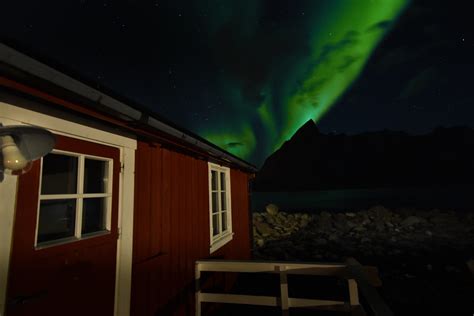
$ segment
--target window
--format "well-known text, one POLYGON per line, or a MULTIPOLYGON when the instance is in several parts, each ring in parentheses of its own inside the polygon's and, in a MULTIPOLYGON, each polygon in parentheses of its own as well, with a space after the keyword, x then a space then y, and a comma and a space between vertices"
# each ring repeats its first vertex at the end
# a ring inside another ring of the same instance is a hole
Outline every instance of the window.
POLYGON ((230 177, 230 169, 209 162, 209 171, 210 213, 210 227, 211 253, 221 247, 232 239, 233 234, 232 229, 230 177))
POLYGON ((36 235, 36 246, 43 246, 77 240, 110 232, 111 220, 113 159, 64 151, 56 150, 42 158, 36 235))

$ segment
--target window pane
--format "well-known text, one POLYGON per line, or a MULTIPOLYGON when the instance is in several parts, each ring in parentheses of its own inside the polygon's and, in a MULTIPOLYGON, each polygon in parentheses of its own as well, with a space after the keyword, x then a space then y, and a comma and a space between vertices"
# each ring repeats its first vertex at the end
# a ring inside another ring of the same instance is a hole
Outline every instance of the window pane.
POLYGON ((48 154, 43 159, 42 179, 41 188, 41 194, 73 194, 77 193, 77 178, 78 158, 59 154, 48 154))
POLYGON ((86 198, 83 202, 82 227, 82 233, 85 234, 100 231, 106 230, 106 224, 105 217, 107 205, 107 198, 86 198))
POLYGON ((86 158, 84 168, 84 193, 107 193, 108 169, 108 162, 86 158))
POLYGON ((48 200, 40 202, 38 230, 38 243, 50 241, 64 238, 74 236, 75 228, 76 200, 74 199, 65 199, 63 200, 48 200))
POLYGON ((227 212, 222 212, 222 231, 226 231, 227 229, 227 212))
POLYGON ((217 190, 218 187, 217 182, 218 178, 217 180, 217 172, 215 171, 211 171, 211 184, 212 182, 211 186, 212 190, 217 190))
POLYGON ((213 225, 212 230, 213 228, 213 236, 215 236, 219 234, 219 215, 217 214, 213 214, 212 217, 212 221, 213 225))
POLYGON ((218 193, 216 192, 212 192, 212 213, 214 213, 218 212, 218 193))
POLYGON ((225 191, 226 189, 225 173, 224 172, 220 172, 220 182, 221 190, 225 191))
POLYGON ((221 210, 227 210, 227 203, 226 196, 226 192, 221 192, 221 210))

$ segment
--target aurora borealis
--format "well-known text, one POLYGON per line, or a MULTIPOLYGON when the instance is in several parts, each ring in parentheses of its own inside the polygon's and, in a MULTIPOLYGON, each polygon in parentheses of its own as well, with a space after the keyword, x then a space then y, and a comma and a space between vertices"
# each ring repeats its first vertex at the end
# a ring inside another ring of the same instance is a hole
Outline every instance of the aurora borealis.
POLYGON ((385 128, 410 131, 427 131, 438 125, 471 124, 472 100, 465 92, 472 72, 473 39, 468 11, 464 5, 431 0, 261 0, 91 1, 51 1, 47 4, 26 0, 21 3, 11 2, 2 4, 2 12, 9 12, 0 22, 0 39, 11 40, 97 82, 98 87, 104 86, 134 100, 162 116, 258 166, 302 125, 312 118, 324 132, 358 132, 385 128))
MULTIPOLYGON (((222 90, 229 90, 223 95, 228 96, 227 102, 235 112, 231 112, 232 120, 220 126, 209 125, 198 129, 204 137, 233 153, 247 159, 252 157, 259 162, 259 155, 267 155, 275 150, 308 120, 312 119, 317 123, 358 76, 374 49, 407 4, 407 0, 368 1, 342 1, 309 1, 300 10, 300 17, 297 22, 298 32, 306 36, 297 35, 300 48, 296 57, 290 48, 287 56, 284 52, 277 52, 283 56, 263 58, 257 67, 262 69, 261 80, 252 82, 251 78, 245 78, 254 85, 250 88, 246 87, 246 80, 240 80, 241 85, 221 86, 222 90)), ((254 42, 261 27, 257 22, 261 7, 257 6, 258 1, 247 1, 245 8, 251 12, 245 15, 245 21, 231 21, 242 25, 247 24, 233 39, 247 50, 244 41, 254 42)), ((279 30, 272 30, 262 36, 271 36, 276 43, 281 40, 279 30)), ((216 23, 221 24, 217 29, 234 18, 233 14, 221 14, 223 18, 216 23)), ((251 63, 262 51, 250 53, 251 63)), ((239 8, 225 8, 233 12, 239 12, 239 8)))

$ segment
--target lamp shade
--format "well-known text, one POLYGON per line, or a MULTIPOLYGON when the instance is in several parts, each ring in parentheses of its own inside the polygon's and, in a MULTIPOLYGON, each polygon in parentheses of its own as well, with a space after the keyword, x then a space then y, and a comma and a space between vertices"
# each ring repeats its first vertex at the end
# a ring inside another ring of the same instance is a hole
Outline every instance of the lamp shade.
POLYGON ((47 130, 42 128, 30 126, 16 125, 10 126, 0 126, 0 137, 9 136, 13 139, 15 143, 22 155, 26 160, 31 161, 38 159, 50 152, 54 148, 55 142, 55 138, 53 134, 47 130))

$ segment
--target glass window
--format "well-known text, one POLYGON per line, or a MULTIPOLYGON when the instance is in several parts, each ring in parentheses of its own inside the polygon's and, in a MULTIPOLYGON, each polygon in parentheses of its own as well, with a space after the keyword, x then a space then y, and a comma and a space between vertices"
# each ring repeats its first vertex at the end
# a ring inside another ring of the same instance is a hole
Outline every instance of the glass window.
POLYGON ((226 231, 227 229, 227 212, 222 212, 222 231, 226 231))
POLYGON ((230 170, 229 168, 209 163, 209 169, 210 185, 209 189, 210 195, 210 220, 211 226, 210 230, 211 238, 211 253, 217 249, 232 239, 231 210, 231 205, 230 189, 228 185, 230 170))
POLYGON ((73 194, 77 193, 77 179, 78 157, 56 154, 48 154, 43 158, 42 173, 41 194, 73 194))
POLYGON ((106 229, 106 224, 105 217, 107 198, 87 198, 83 201, 82 224, 82 233, 84 234, 102 231, 106 229))
MULTIPOLYGON (((112 195, 111 188, 108 184, 112 176, 109 170, 111 166, 111 159, 98 159, 75 153, 54 152, 42 158, 41 192, 40 197, 38 215, 37 244, 46 243, 50 244, 56 240, 60 240, 69 237, 74 237, 78 239, 87 234, 107 231, 107 224, 110 220, 111 206, 110 200, 112 195)), ((216 201, 216 214, 218 211, 218 206, 216 201)))
POLYGON ((102 193, 106 192, 107 188, 107 179, 108 173, 107 162, 98 160, 90 159, 86 158, 84 168, 84 193, 102 193))
POLYGON ((215 236, 219 234, 219 214, 214 214, 212 215, 213 231, 213 236, 215 236))
POLYGON ((223 192, 224 190, 225 192, 226 188, 225 173, 224 172, 220 172, 220 188, 223 192))
POLYGON ((217 190, 218 185, 217 184, 218 179, 217 177, 217 173, 216 171, 212 171, 211 174, 212 189, 213 191, 217 190))
POLYGON ((212 213, 215 213, 219 211, 218 208, 218 193, 216 192, 212 192, 212 213))
POLYGON ((38 243, 41 243, 74 236, 75 230, 76 208, 76 199, 59 199, 57 200, 46 200, 40 202, 38 229, 38 243))
POLYGON ((227 210, 227 209, 226 192, 221 192, 221 209, 222 211, 227 210))

